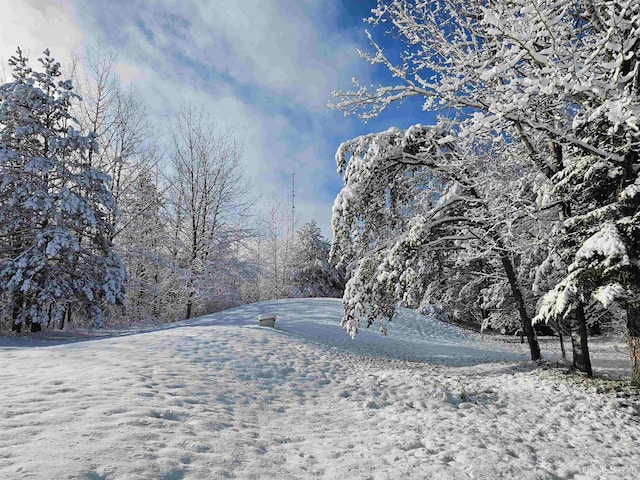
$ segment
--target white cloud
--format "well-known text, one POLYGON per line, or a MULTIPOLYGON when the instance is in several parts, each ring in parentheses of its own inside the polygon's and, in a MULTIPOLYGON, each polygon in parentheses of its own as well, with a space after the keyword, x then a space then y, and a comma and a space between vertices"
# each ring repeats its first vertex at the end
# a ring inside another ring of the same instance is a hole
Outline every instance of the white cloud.
POLYGON ((332 156, 338 143, 347 138, 331 139, 327 135, 335 135, 337 126, 324 124, 337 117, 324 109, 332 90, 347 85, 350 77, 366 67, 355 55, 356 47, 344 32, 334 31, 335 6, 295 0, 258 0, 201 2, 197 0, 172 1, 113 0, 106 2, 90 2, 85 0, 13 1, 1 2, 2 40, 0 44, 0 55, 8 59, 18 43, 38 52, 47 46, 60 59, 73 52, 82 53, 85 45, 102 43, 117 50, 116 71, 125 84, 134 83, 143 97, 156 124, 161 127, 164 117, 187 103, 203 106, 224 127, 229 127, 244 145, 248 173, 258 192, 267 200, 275 192, 283 196, 290 195, 290 173, 296 171, 296 207, 302 223, 315 219, 326 235, 330 235, 331 193, 339 183, 332 156))
POLYGON ((0 58, 5 69, 9 58, 14 54, 18 46, 33 59, 37 58, 45 48, 49 48, 53 56, 60 59, 66 58, 70 53, 82 51, 85 35, 83 31, 78 25, 73 8, 66 2, 62 0, 51 0, 44 2, 36 0, 6 1, 0 2, 0 58))
POLYGON ((127 55, 130 63, 163 71, 167 77, 188 75, 203 76, 210 75, 212 82, 232 82, 237 85, 267 90, 274 95, 293 100, 303 108, 324 108, 332 89, 345 83, 362 64, 355 56, 356 45, 340 32, 327 30, 327 24, 332 22, 331 13, 316 6, 310 7, 296 0, 258 0, 201 2, 197 0, 144 2, 144 7, 136 0, 128 2, 117 1, 100 4, 77 3, 84 26, 127 55), (318 12, 324 12, 324 23, 312 16, 318 12))
POLYGON ((326 32, 319 32, 300 3, 296 1, 276 1, 249 0, 241 2, 220 2, 210 3, 194 2, 193 7, 198 13, 194 18, 192 31, 193 37, 202 52, 217 52, 220 44, 228 46, 229 54, 224 56, 208 56, 209 63, 213 66, 224 70, 239 83, 251 83, 276 92, 291 94, 297 100, 313 106, 324 106, 327 94, 333 87, 346 57, 335 54, 344 49, 355 50, 343 42, 333 40, 326 32), (322 38, 323 33, 328 35, 322 38))
POLYGON ((146 80, 148 77, 148 72, 147 72, 139 67, 125 62, 117 62, 114 67, 115 72, 117 73, 122 83, 126 85, 146 80))

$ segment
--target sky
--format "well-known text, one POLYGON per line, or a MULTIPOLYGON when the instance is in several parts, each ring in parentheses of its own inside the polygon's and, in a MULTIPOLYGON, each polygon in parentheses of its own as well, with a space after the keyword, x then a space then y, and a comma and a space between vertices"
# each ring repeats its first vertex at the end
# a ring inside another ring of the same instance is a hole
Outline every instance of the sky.
MULTIPOLYGON (((63 63, 74 55, 81 55, 100 44, 118 55, 116 69, 124 85, 134 85, 147 107, 153 122, 158 124, 186 104, 201 105, 222 128, 229 128, 244 148, 247 177, 260 199, 259 205, 266 206, 275 194, 290 202, 292 173, 295 172, 295 200, 299 226, 314 219, 327 237, 331 237, 330 220, 333 201, 343 183, 335 168, 334 154, 341 142, 365 133, 382 131, 392 126, 403 128, 415 123, 428 121, 419 109, 391 109, 381 118, 367 123, 327 108, 333 90, 350 88, 353 76, 365 84, 375 84, 388 79, 383 70, 374 68, 358 57, 357 49, 370 50, 363 20, 375 5, 375 0, 106 0, 0 0, 0 56, 3 66, 19 45, 34 61, 46 47, 63 63)), ((385 47, 388 38, 377 32, 376 36, 385 47)))

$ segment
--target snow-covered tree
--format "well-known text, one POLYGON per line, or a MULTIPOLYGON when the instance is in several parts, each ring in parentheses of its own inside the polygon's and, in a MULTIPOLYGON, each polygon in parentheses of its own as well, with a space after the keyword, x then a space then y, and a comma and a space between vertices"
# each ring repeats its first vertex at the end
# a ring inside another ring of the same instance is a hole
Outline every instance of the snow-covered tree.
POLYGON ((363 317, 370 323, 392 317, 398 301, 410 306, 418 306, 427 292, 434 293, 429 287, 435 263, 442 261, 441 252, 447 252, 448 259, 460 258, 459 253, 492 264, 491 272, 500 271, 500 280, 509 288, 522 328, 528 339, 533 360, 540 358, 540 350, 525 301, 522 282, 518 280, 517 264, 511 238, 516 230, 521 229, 516 211, 527 208, 525 197, 514 201, 511 195, 518 191, 518 182, 527 177, 525 164, 510 164, 511 171, 495 169, 496 161, 491 147, 481 155, 476 143, 468 144, 462 138, 458 141, 439 127, 416 125, 403 132, 394 128, 379 134, 366 135, 342 144, 336 155, 339 171, 344 173, 345 184, 334 204, 333 228, 334 232, 333 256, 342 262, 350 260, 349 277, 344 297, 345 311, 343 325, 352 335, 356 333, 363 317), (430 187, 441 186, 438 191, 430 187))
POLYGON ((183 282, 184 309, 186 318, 191 318, 195 306, 210 304, 227 288, 222 284, 229 279, 220 272, 231 271, 235 258, 235 246, 247 239, 250 233, 244 225, 243 218, 251 204, 248 188, 243 176, 242 149, 229 131, 221 131, 206 113, 193 107, 188 107, 179 112, 172 125, 169 157, 174 171, 171 178, 170 201, 176 240, 182 244, 181 250, 175 252, 176 260, 184 273, 183 282))
POLYGON ((69 113, 72 103, 76 99, 71 82, 60 79, 60 64, 45 50, 40 62, 43 71, 33 70, 20 49, 9 61, 14 79, 0 87, 0 290, 12 300, 11 316, 14 330, 19 330, 22 324, 30 324, 33 331, 51 322, 58 323, 71 310, 93 324, 102 324, 105 304, 122 302, 124 269, 112 246, 111 239, 113 233, 110 218, 115 214, 116 204, 108 189, 109 176, 90 165, 89 157, 96 147, 93 136, 84 136, 74 127, 75 121, 69 113))
MULTIPOLYGON (((404 0, 379 1, 369 21, 372 25, 390 25, 391 33, 404 44, 399 59, 390 58, 372 39, 374 55, 362 54, 371 63, 382 65, 392 73, 397 83, 370 90, 358 84, 354 92, 336 92, 338 109, 370 118, 384 111, 391 103, 411 97, 423 97, 425 109, 452 108, 468 119, 460 134, 473 135, 482 130, 521 141, 529 159, 549 180, 554 201, 562 205, 563 229, 559 230, 558 243, 549 253, 558 253, 568 271, 546 298, 538 319, 542 321, 574 318, 579 330, 586 331, 582 312, 591 295, 602 300, 604 305, 614 301, 626 307, 633 377, 640 380, 640 327, 637 287, 635 224, 639 102, 638 47, 640 6, 638 0, 616 2, 523 0, 508 2, 477 2, 469 0, 437 0, 429 3, 404 0)), ((586 348, 586 335, 579 340, 586 348)))
POLYGON ((145 109, 135 89, 122 87, 115 71, 116 54, 102 48, 91 48, 85 57, 74 66, 75 86, 83 100, 76 108, 79 122, 83 132, 94 135, 99 148, 88 156, 90 164, 104 171, 110 176, 109 189, 118 204, 118 215, 111 217, 114 244, 127 269, 125 304, 123 308, 110 310, 111 321, 132 323, 141 320, 173 319, 178 317, 168 301, 173 300, 170 290, 179 288, 179 280, 171 258, 171 245, 163 187, 159 173, 159 163, 162 158, 145 109))
POLYGON ((160 188, 159 176, 141 171, 133 184, 127 186, 127 194, 123 199, 127 208, 119 217, 115 234, 115 242, 117 250, 127 270, 125 302, 123 308, 111 313, 111 320, 129 324, 141 321, 166 321, 178 319, 182 314, 175 292, 180 290, 180 276, 172 257, 171 253, 178 248, 170 228, 171 220, 166 208, 166 200, 160 188))
POLYGON ((277 194, 273 194, 258 212, 255 230, 255 236, 249 244, 248 252, 256 274, 252 278, 248 286, 250 293, 249 297, 262 300, 285 298, 297 295, 296 289, 291 282, 292 255, 294 240, 294 234, 298 220, 294 215, 294 209, 286 205, 286 198, 277 194))
MULTIPOLYGON (((547 321, 582 315, 591 296, 607 307, 615 302, 626 307, 633 378, 640 382, 640 320, 637 313, 639 279, 636 260, 638 249, 636 213, 640 200, 635 194, 638 171, 640 88, 639 64, 635 54, 639 46, 640 3, 636 1, 616 2, 544 2, 524 5, 519 9, 499 7, 490 15, 485 15, 484 22, 500 47, 500 57, 495 57, 483 78, 508 86, 494 95, 508 108, 514 104, 507 101, 521 91, 520 99, 534 119, 524 123, 523 133, 532 138, 542 133, 552 144, 554 173, 550 178, 553 194, 565 203, 565 217, 556 250, 567 267, 567 273, 545 297, 537 319, 547 321), (519 74, 513 67, 516 57, 519 74)), ((586 332, 586 322, 579 322, 579 328, 586 332)))
POLYGON ((296 294, 306 297, 331 297, 342 296, 344 285, 344 274, 329 262, 330 244, 324 237, 317 223, 313 221, 304 225, 296 234, 292 253, 290 273, 290 282, 297 290, 296 294))

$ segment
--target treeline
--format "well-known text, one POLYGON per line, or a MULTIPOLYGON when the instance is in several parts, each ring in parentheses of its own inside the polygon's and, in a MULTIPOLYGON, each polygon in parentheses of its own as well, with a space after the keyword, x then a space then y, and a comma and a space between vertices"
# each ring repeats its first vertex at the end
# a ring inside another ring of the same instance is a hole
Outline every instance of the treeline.
POLYGON ((242 145, 229 130, 220 128, 205 110, 187 105, 160 127, 153 122, 135 89, 122 87, 115 72, 115 56, 99 50, 91 52, 83 62, 75 61, 64 75, 60 64, 46 51, 35 68, 20 50, 10 59, 11 79, 0 87, 0 330, 14 332, 104 324, 113 326, 172 321, 259 300, 296 296, 340 295, 344 276, 328 263, 329 245, 314 222, 299 229, 290 211, 277 197, 266 202, 258 199, 246 179, 242 145))
POLYGON ((533 324, 540 323, 571 337, 575 367, 592 374, 587 338, 590 326, 603 323, 624 329, 628 335, 633 381, 640 381, 640 57, 640 2, 632 0, 609 2, 587 0, 484 2, 469 0, 436 0, 429 2, 380 0, 367 22, 384 29, 395 48, 381 48, 369 34, 373 52, 361 56, 392 75, 393 81, 375 89, 355 83, 355 90, 334 92, 333 108, 368 119, 379 116, 392 104, 418 97, 424 109, 439 114, 432 126, 415 125, 404 131, 393 129, 356 138, 341 145, 335 157, 345 184, 335 203, 333 256, 349 269, 343 325, 355 335, 363 318, 368 324, 392 317, 398 302, 485 327, 502 327, 525 332, 534 361, 542 356, 533 324), (400 52, 395 58, 386 52, 400 52))

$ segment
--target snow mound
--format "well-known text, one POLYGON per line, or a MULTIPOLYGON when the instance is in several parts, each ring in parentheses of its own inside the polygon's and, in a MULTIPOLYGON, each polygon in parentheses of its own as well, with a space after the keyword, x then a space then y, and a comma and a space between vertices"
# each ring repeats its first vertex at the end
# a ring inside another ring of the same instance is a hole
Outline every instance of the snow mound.
POLYGON ((383 335, 374 328, 361 330, 354 340, 340 327, 343 310, 342 300, 323 298, 305 298, 267 301, 251 304, 204 316, 197 319, 178 323, 178 325, 255 327, 260 314, 276 314, 278 319, 275 328, 281 334, 288 335, 343 352, 363 356, 385 357, 391 359, 417 361, 454 366, 462 366, 497 361, 519 361, 527 358, 523 355, 486 346, 457 327, 441 322, 408 309, 401 308, 393 321, 387 323, 387 336, 383 335))

